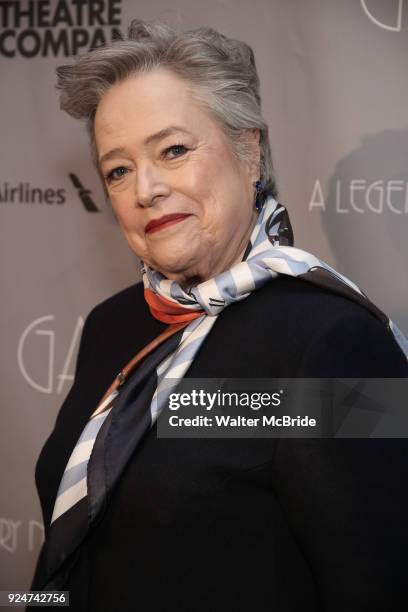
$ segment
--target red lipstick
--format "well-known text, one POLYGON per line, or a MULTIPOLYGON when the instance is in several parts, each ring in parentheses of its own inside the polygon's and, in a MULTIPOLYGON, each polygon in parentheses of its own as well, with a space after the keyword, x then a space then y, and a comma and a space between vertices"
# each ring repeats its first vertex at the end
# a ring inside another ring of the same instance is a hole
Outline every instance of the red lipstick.
POLYGON ((164 228, 179 222, 191 215, 187 213, 176 213, 172 214, 165 215, 157 219, 151 220, 145 227, 145 233, 151 233, 159 231, 164 228))

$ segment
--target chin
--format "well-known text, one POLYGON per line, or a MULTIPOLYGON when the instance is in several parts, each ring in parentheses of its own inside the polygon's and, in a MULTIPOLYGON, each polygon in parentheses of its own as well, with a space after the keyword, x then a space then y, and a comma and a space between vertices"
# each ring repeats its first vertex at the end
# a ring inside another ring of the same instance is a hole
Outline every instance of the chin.
POLYGON ((179 282, 186 278, 189 278, 190 276, 194 276, 194 272, 191 271, 187 268, 176 266, 170 268, 168 264, 164 267, 156 266, 155 269, 161 272, 165 277, 179 282))
POLYGON ((183 276, 192 274, 198 267, 198 258, 186 258, 185 253, 181 257, 176 257, 173 253, 170 258, 168 257, 152 258, 151 263, 145 260, 145 263, 151 267, 161 272, 166 277, 178 275, 183 276))
POLYGON ((150 266, 161 273, 167 278, 171 280, 174 280, 180 284, 183 285, 191 279, 193 279, 198 283, 200 278, 197 272, 197 266, 184 266, 180 264, 176 265, 169 265, 169 262, 166 262, 165 266, 154 265, 150 266))

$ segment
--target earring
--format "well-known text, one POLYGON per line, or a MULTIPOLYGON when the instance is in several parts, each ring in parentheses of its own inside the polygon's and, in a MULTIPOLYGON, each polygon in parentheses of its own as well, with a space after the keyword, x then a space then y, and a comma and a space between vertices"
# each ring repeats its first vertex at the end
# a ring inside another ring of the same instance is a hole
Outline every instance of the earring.
POLYGON ((255 207, 258 212, 262 209, 262 203, 260 200, 260 193, 262 190, 263 185, 261 180, 258 180, 254 182, 255 192, 256 190, 255 197, 255 207))

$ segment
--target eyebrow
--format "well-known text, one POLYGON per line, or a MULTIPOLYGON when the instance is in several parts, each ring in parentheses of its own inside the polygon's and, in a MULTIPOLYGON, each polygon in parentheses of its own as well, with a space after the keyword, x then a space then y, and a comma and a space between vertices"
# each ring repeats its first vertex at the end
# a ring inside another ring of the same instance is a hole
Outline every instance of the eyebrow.
MULTIPOLYGON (((145 139, 144 144, 145 146, 161 140, 171 135, 175 132, 181 132, 189 136, 189 132, 183 128, 179 126, 170 126, 151 135, 145 139)), ((122 147, 118 147, 113 149, 102 155, 99 159, 99 165, 103 162, 111 159, 125 154, 126 150, 122 147)))

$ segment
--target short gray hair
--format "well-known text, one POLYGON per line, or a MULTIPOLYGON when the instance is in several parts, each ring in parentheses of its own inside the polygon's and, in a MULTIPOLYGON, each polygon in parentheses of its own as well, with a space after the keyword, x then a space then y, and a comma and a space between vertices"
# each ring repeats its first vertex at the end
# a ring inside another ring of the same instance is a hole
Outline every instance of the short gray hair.
POLYGON ((229 38, 211 28, 201 28, 180 33, 163 22, 147 22, 137 19, 131 21, 127 39, 116 40, 105 46, 94 49, 78 57, 74 64, 61 66, 57 70, 58 79, 57 88, 61 90, 61 108, 75 118, 85 119, 90 137, 93 160, 99 172, 94 133, 94 120, 97 107, 101 99, 111 86, 137 73, 147 72, 162 66, 195 86, 193 94, 207 109, 219 123, 230 142, 234 153, 241 159, 248 159, 248 144, 242 137, 246 129, 258 129, 260 133, 261 165, 259 174, 262 181, 261 202, 268 194, 277 195, 276 183, 273 170, 267 125, 262 115, 259 82, 253 50, 244 42, 229 38))

